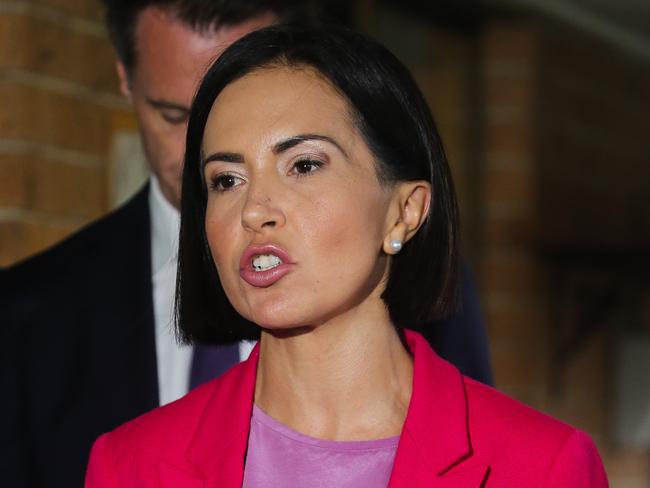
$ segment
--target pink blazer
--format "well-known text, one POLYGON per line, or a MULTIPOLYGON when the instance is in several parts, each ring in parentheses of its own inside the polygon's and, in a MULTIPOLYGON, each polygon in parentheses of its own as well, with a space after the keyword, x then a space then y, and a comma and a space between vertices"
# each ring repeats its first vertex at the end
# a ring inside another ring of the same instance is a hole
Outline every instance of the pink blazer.
MULTIPOLYGON (((407 342, 414 356, 413 392, 397 451, 389 488, 406 487, 472 488, 607 487, 608 482, 596 448, 587 435, 503 395, 491 388, 464 377, 455 368, 435 354, 421 335, 406 331, 407 342)), ((180 400, 152 411, 100 437, 92 449, 86 479, 86 488, 145 487, 240 488, 242 484, 259 351, 256 347, 248 360, 234 367, 224 375, 194 390, 180 400)))

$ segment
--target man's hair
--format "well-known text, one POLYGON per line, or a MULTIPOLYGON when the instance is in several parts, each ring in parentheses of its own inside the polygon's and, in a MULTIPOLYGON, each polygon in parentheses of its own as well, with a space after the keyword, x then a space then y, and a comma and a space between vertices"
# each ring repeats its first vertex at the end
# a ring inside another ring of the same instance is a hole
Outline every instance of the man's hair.
POLYGON ((181 338, 190 341, 219 343, 258 337, 260 328, 242 318, 228 300, 215 267, 205 231, 207 192, 201 166, 201 149, 205 126, 215 99, 226 86, 249 73, 267 67, 312 68, 325 78, 347 100, 356 125, 375 158, 378 175, 383 184, 421 180, 429 181, 432 189, 431 206, 427 218, 417 233, 392 260, 387 283, 382 296, 394 325, 422 331, 432 320, 440 319, 453 310, 457 294, 458 228, 456 199, 450 171, 439 134, 425 99, 405 66, 384 47, 352 31, 335 27, 307 28, 303 26, 272 26, 250 33, 226 49, 206 73, 192 105, 188 126, 183 177, 176 302, 177 326, 181 338))
POLYGON ((147 7, 154 7, 171 12, 179 20, 198 32, 209 32, 224 26, 232 26, 264 14, 271 13, 277 16, 279 22, 288 23, 298 20, 310 23, 318 16, 313 1, 299 0, 102 0, 104 7, 106 23, 109 35, 118 57, 130 74, 135 65, 137 56, 135 45, 135 32, 139 16, 147 7))

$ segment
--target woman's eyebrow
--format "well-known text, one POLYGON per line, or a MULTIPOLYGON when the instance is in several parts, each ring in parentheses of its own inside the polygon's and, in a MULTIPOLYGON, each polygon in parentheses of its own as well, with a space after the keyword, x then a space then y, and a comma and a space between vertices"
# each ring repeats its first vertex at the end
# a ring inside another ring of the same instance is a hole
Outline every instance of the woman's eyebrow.
POLYGON ((204 158, 201 163, 201 167, 203 168, 209 163, 215 161, 219 161, 229 163, 244 163, 244 158, 241 154, 230 152, 216 152, 204 158))
POLYGON ((281 153, 303 142, 313 140, 324 141, 333 145, 347 158, 348 156, 345 150, 332 138, 324 135, 312 134, 301 134, 299 135, 293 136, 277 143, 273 146, 272 151, 275 155, 281 153))
MULTIPOLYGON (((300 134, 283 140, 277 143, 273 146, 272 151, 275 154, 279 154, 297 145, 307 141, 315 140, 328 142, 334 146, 347 158, 348 156, 345 150, 332 138, 324 135, 312 134, 300 134)), ((228 152, 216 152, 202 159, 201 166, 202 168, 210 162, 219 161, 229 163, 244 163, 244 156, 238 153, 228 152)))

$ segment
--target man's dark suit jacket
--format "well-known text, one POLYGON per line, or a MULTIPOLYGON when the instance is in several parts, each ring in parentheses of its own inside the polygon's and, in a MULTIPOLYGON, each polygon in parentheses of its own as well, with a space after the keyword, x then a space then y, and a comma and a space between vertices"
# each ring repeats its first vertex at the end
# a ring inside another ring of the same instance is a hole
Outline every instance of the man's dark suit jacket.
MULTIPOLYGON (((4 354, 2 396, 0 469, 5 486, 81 487, 90 448, 96 437, 158 405, 158 396, 152 289, 148 187, 145 187, 124 206, 47 251, 0 273, 1 311, 4 354)), ((486 339, 474 287, 466 270, 464 280, 464 311, 454 318, 431 325, 427 338, 438 352, 471 377, 487 383, 491 382, 486 339)))

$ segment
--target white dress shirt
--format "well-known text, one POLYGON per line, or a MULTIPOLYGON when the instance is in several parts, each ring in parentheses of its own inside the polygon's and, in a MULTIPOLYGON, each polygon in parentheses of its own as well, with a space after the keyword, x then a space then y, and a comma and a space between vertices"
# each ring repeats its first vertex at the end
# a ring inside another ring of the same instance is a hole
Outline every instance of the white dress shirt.
POLYGON ((162 193, 156 178, 152 176, 150 182, 149 200, 151 231, 152 286, 153 296, 159 399, 160 404, 163 405, 179 398, 187 392, 189 383, 189 374, 192 357, 192 347, 184 345, 179 345, 174 334, 173 312, 178 252, 178 239, 180 223, 179 212, 167 200, 162 193))
MULTIPOLYGON (((185 345, 181 345, 177 342, 174 331, 173 314, 178 252, 178 242, 180 223, 179 211, 169 203, 162 193, 156 177, 151 175, 149 198, 151 235, 152 283, 154 312, 155 334, 159 398, 160 406, 173 401, 187 393, 192 359, 192 347, 185 345)), ((239 344, 240 359, 246 359, 255 343, 246 341, 239 344)))

